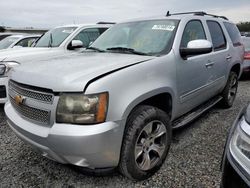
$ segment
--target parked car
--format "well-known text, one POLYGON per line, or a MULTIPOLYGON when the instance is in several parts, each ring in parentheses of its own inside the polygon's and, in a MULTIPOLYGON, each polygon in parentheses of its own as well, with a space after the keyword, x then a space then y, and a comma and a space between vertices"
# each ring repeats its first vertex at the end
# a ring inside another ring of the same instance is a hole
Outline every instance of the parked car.
POLYGON ((13 36, 9 36, 0 41, 0 50, 11 48, 20 47, 31 47, 31 46, 33 43, 34 42, 41 36, 38 35, 11 35, 13 36))
POLYGON ((13 35, 13 33, 0 33, 0 41, 9 36, 13 35))
POLYGON ((250 37, 250 32, 241 32, 241 36, 250 37))
POLYGON ((250 187, 250 130, 250 103, 247 107, 243 108, 237 117, 234 123, 228 136, 227 142, 225 148, 223 156, 222 167, 222 188, 245 188, 250 187))
POLYGON ((30 62, 35 60, 36 61, 48 59, 55 57, 63 56, 68 53, 75 53, 81 50, 86 47, 103 33, 103 32, 113 25, 111 24, 88 24, 83 25, 72 25, 57 27, 51 30, 46 33, 34 44, 34 48, 22 49, 2 50, 0 53, 0 103, 5 103, 7 100, 7 90, 6 90, 8 79, 8 73, 11 69, 11 68, 20 64, 30 62))
POLYGON ((242 39, 245 49, 244 61, 243 66, 243 72, 248 74, 249 72, 250 74, 250 37, 242 37, 242 39))
POLYGON ((92 169, 96 171, 117 167, 124 176, 136 180, 142 180, 148 178, 158 171, 164 162, 170 148, 173 128, 179 128, 189 123, 218 102, 227 108, 232 106, 237 93, 238 79, 241 73, 244 51, 239 31, 236 26, 225 18, 207 14, 203 12, 196 12, 192 13, 169 14, 165 17, 138 20, 117 24, 104 33, 86 50, 81 53, 68 55, 62 58, 55 58, 48 61, 28 63, 15 67, 10 76, 9 87, 9 102, 4 106, 8 124, 20 138, 30 144, 44 156, 59 162, 92 169))

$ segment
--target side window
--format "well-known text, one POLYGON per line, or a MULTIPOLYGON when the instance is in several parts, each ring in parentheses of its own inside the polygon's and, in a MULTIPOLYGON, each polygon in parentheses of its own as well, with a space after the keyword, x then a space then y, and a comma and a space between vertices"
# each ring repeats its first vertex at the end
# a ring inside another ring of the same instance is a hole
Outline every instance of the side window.
POLYGON ((108 29, 109 28, 99 28, 99 31, 100 35, 108 29))
POLYGON ((206 39, 206 37, 204 29, 202 24, 201 21, 197 20, 193 20, 189 22, 188 22, 184 30, 181 43, 181 47, 187 47, 188 42, 192 41, 193 40, 202 39, 206 39))
POLYGON ((80 32, 74 39, 75 40, 79 40, 83 42, 83 47, 85 47, 89 46, 90 43, 95 41, 100 35, 100 32, 98 28, 88 28, 90 29, 85 29, 80 32))
POLYGON ((214 50, 216 51, 221 50, 226 48, 226 46, 227 46, 225 37, 221 27, 219 23, 215 21, 207 21, 207 23, 211 36, 214 50))
POLYGON ((37 38, 27 38, 25 39, 24 39, 18 42, 15 46, 30 47, 31 47, 31 46, 36 39, 37 38))
POLYGON ((224 25, 232 41, 234 46, 237 47, 235 46, 240 46, 242 45, 241 40, 241 36, 239 31, 235 24, 230 23, 226 22, 224 22, 224 25))

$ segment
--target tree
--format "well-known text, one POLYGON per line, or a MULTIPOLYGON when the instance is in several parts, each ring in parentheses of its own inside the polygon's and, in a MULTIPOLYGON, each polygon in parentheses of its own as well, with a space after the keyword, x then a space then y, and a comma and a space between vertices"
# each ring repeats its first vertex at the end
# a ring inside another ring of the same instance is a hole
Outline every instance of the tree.
POLYGON ((250 22, 241 22, 237 24, 238 29, 239 27, 240 32, 250 32, 250 22))
POLYGON ((0 32, 4 32, 5 30, 6 29, 2 26, 0 26, 0 32))

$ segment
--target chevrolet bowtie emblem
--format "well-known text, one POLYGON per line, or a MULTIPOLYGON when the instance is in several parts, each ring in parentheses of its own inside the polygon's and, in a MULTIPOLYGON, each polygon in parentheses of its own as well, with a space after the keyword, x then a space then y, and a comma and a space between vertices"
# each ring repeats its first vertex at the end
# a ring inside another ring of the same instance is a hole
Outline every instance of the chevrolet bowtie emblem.
POLYGON ((14 98, 17 105, 23 104, 25 100, 25 98, 19 95, 16 95, 15 98, 14 98))

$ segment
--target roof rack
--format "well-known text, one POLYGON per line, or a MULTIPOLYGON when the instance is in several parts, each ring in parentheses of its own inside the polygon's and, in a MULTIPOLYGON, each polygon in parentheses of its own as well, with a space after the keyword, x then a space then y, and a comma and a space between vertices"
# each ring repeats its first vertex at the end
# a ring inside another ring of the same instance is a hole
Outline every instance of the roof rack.
POLYGON ((224 16, 220 16, 211 14, 207 14, 207 13, 202 11, 192 12, 188 12, 176 13, 170 14, 169 10, 166 15, 168 18, 168 16, 177 15, 192 14, 198 16, 206 16, 204 15, 209 16, 211 16, 217 18, 221 18, 227 20, 228 20, 228 18, 224 16))
POLYGON ((117 24, 114 22, 108 22, 101 21, 101 22, 96 23, 98 24, 117 24))

